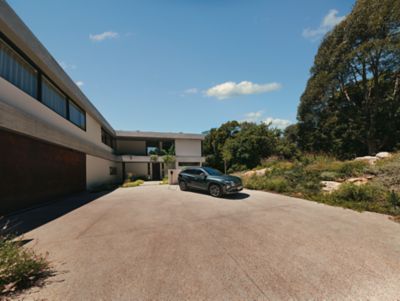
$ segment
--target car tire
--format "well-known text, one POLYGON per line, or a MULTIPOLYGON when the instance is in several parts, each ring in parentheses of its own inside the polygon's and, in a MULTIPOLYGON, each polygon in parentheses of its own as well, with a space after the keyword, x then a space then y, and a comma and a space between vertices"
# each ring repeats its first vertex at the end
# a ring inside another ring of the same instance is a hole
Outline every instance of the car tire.
POLYGON ((214 197, 222 197, 223 193, 222 188, 220 185, 214 184, 212 184, 210 185, 208 190, 210 195, 214 197))
POLYGON ((187 183, 185 181, 181 181, 180 180, 179 185, 181 191, 186 191, 188 190, 187 183))

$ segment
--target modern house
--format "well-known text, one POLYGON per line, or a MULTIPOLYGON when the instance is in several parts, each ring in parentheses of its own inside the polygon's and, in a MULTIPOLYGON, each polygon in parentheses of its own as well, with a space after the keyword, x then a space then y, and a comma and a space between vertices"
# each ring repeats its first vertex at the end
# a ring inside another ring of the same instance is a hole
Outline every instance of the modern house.
POLYGON ((201 165, 204 161, 202 154, 202 146, 203 134, 164 133, 133 131, 117 131, 113 128, 40 42, 4 0, 0 0, 0 215, 18 209, 30 206, 55 197, 85 190, 101 184, 122 182, 127 173, 152 179, 160 179, 171 166, 164 165, 162 153, 170 153, 176 156, 175 168, 187 165, 201 165))

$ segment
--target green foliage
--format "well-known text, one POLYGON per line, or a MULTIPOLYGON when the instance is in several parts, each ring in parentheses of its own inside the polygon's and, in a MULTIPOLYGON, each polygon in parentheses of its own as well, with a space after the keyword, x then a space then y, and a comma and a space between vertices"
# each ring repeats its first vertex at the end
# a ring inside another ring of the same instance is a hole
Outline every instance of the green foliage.
POLYGON ((381 213, 394 214, 394 210, 390 206, 387 194, 382 186, 371 184, 362 185, 358 186, 353 184, 343 184, 338 190, 329 194, 317 194, 310 197, 313 200, 335 206, 339 206, 356 210, 361 211, 367 210, 381 213))
POLYGON ((216 129, 211 129, 208 133, 203 144, 207 162, 208 165, 221 170, 224 170, 226 164, 229 171, 235 171, 253 168, 260 164, 262 159, 276 154, 280 152, 286 156, 291 157, 289 153, 294 150, 288 145, 278 148, 282 143, 281 131, 263 123, 258 124, 246 122, 240 123, 236 121, 231 121, 222 125, 216 129))
POLYGON ((275 177, 271 178, 265 177, 253 176, 245 181, 245 186, 250 189, 267 190, 281 193, 286 192, 291 192, 290 187, 288 182, 285 178, 281 177, 275 177))
POLYGON ((339 189, 331 194, 333 198, 345 201, 352 202, 369 202, 380 201, 385 199, 385 191, 381 187, 374 185, 369 184, 363 185, 346 184, 341 185, 339 189))
POLYGON ((135 180, 137 181, 130 182, 126 182, 121 186, 124 188, 136 187, 141 185, 145 182, 142 180, 135 180))
POLYGON ((358 155, 374 154, 380 150, 393 150, 400 139, 400 2, 389 0, 358 0, 350 14, 325 37, 318 50, 307 86, 302 96, 298 111, 298 130, 292 135, 303 150, 307 151, 331 153, 341 158, 352 158, 358 155))
POLYGON ((163 161, 167 166, 168 168, 172 168, 174 165, 176 161, 176 159, 174 155, 171 155, 167 154, 162 157, 163 161))
POLYGON ((23 289, 35 284, 43 278, 51 274, 51 272, 49 264, 45 257, 35 254, 32 250, 23 247, 20 241, 11 239, 5 236, 0 236, 0 295, 5 294, 9 294, 18 290, 23 289))
POLYGON ((395 210, 399 209, 400 205, 400 195, 396 193, 396 192, 392 190, 389 194, 388 198, 390 203, 393 207, 394 211, 395 210))
POLYGON ((150 161, 155 162, 159 161, 158 160, 158 155, 156 154, 151 154, 150 157, 150 161))
POLYGON ((167 175, 166 177, 165 177, 161 180, 160 185, 165 185, 169 184, 169 180, 167 175))
POLYGON ((376 175, 374 181, 384 186, 389 190, 393 190, 398 193, 400 193, 400 153, 397 153, 390 158, 378 161, 374 167, 370 169, 370 172, 376 175))
POLYGON ((320 175, 321 180, 328 181, 335 181, 339 179, 340 179, 340 174, 336 172, 332 171, 322 171, 320 175))

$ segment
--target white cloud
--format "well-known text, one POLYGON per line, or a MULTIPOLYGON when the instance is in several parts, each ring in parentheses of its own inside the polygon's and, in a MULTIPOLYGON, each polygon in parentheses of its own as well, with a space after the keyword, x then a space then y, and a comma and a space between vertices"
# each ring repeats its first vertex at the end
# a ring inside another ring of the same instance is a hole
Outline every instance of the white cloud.
POLYGON ((75 83, 78 87, 82 87, 84 84, 84 82, 82 81, 76 81, 75 83))
POLYGON ((262 111, 258 111, 254 112, 250 112, 245 114, 245 118, 241 121, 244 122, 252 122, 256 123, 260 122, 271 125, 271 127, 282 129, 284 129, 292 123, 292 122, 288 120, 270 117, 264 117, 264 112, 262 111))
POLYGON ((278 90, 281 88, 281 84, 274 82, 270 83, 260 84, 253 83, 249 81, 243 81, 239 83, 232 82, 226 82, 212 87, 205 91, 206 95, 211 97, 215 97, 220 100, 229 98, 237 96, 246 95, 257 94, 270 92, 278 90))
POLYGON ((263 121, 263 122, 267 124, 271 124, 271 127, 275 127, 280 129, 284 129, 291 124, 291 121, 283 119, 268 117, 263 121))
POLYGON ((308 28, 304 29, 302 34, 305 38, 313 40, 317 40, 318 39, 327 33, 331 30, 338 24, 343 21, 346 17, 347 16, 338 16, 339 12, 335 9, 331 9, 328 13, 329 14, 325 15, 319 27, 314 29, 308 28))
POLYGON ((245 114, 245 119, 242 121, 253 122, 259 122, 261 120, 263 113, 263 111, 259 111, 255 112, 250 112, 245 114))
POLYGON ((58 61, 59 65, 65 70, 73 70, 77 69, 77 66, 75 64, 71 64, 64 61, 58 61))
POLYGON ((99 34, 93 34, 95 35, 90 34, 89 36, 90 40, 95 41, 93 42, 98 42, 102 41, 106 39, 114 39, 119 37, 119 34, 116 32, 111 31, 107 31, 99 34))

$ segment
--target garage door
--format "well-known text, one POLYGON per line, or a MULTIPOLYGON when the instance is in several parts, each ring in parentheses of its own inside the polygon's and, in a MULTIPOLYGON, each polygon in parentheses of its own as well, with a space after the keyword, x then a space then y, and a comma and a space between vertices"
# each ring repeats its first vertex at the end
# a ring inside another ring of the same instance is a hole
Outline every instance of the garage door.
POLYGON ((0 215, 35 205, 41 202, 49 201, 57 197, 84 190, 86 186, 86 158, 84 153, 83 153, 18 134, 0 129, 0 215))

